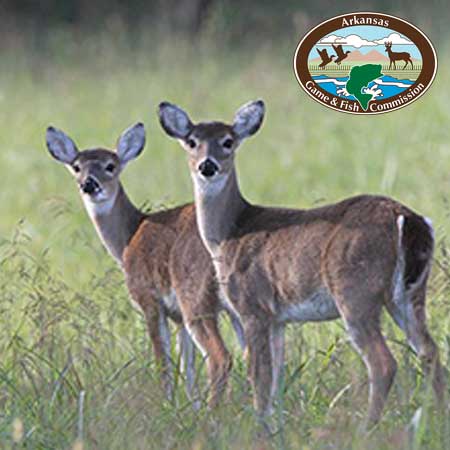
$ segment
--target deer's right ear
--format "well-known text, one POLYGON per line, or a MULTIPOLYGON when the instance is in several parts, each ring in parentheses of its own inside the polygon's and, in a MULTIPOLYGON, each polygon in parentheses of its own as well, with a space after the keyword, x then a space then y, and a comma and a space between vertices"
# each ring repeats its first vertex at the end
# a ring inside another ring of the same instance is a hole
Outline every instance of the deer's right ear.
POLYGON ((260 128, 264 118, 265 110, 265 106, 263 100, 259 100, 251 102, 244 105, 236 112, 233 124, 233 129, 240 140, 244 139, 256 133, 260 128))
POLYGON ((74 142, 63 132, 51 126, 48 126, 46 134, 46 141, 47 147, 51 155, 57 160, 65 164, 70 164, 74 161, 78 154, 78 150, 74 142))
POLYGON ((161 126, 169 136, 179 139, 185 139, 189 135, 193 128, 193 124, 186 112, 177 106, 166 102, 160 103, 158 113, 161 126))
POLYGON ((146 137, 145 128, 142 123, 138 123, 125 130, 119 138, 117 145, 117 154, 123 166, 130 161, 138 156, 142 151, 145 145, 146 137))

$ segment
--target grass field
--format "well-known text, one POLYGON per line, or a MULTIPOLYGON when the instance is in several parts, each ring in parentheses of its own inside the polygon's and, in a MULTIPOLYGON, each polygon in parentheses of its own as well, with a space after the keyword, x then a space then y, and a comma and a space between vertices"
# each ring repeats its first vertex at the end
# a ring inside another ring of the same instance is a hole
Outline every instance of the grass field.
MULTIPOLYGON (((0 448, 61 449, 251 449, 256 428, 245 382, 245 365, 225 318, 221 327, 235 356, 231 397, 214 413, 204 408, 194 414, 184 394, 181 375, 173 405, 162 398, 142 318, 130 305, 120 272, 103 249, 86 214, 70 174, 46 153, 44 131, 50 123, 68 132, 83 149, 94 146, 112 147, 121 131, 136 121, 144 121, 148 134, 147 146, 139 160, 129 165, 122 180, 135 204, 155 208, 174 205, 191 200, 191 184, 183 152, 160 128, 154 111, 163 98, 184 106, 195 119, 230 119, 243 102, 260 97, 267 101, 267 117, 261 132, 242 146, 237 161, 243 193, 253 202, 305 208, 364 192, 391 195, 433 219, 437 238, 436 258, 428 298, 429 326, 439 344, 444 364, 448 366, 450 347, 450 258, 449 254, 450 118, 449 93, 450 69, 447 47, 440 48, 440 67, 434 85, 423 98, 401 111, 372 117, 352 116, 329 110, 310 100, 298 86, 291 68, 295 39, 279 48, 261 43, 257 50, 228 51, 205 38, 190 45, 175 36, 143 36, 131 45, 110 34, 90 39, 60 31, 40 51, 18 43, 10 50, 1 49, 0 94, 0 218, 0 448)), ((380 428, 366 438, 357 432, 367 405, 366 371, 348 341, 339 322, 292 327, 288 333, 285 390, 272 421, 279 431, 265 447, 281 449, 445 449, 450 439, 449 416, 438 418, 430 404, 417 359, 407 347, 403 336, 386 316, 384 328, 400 367, 380 428), (422 417, 413 434, 405 431, 418 407, 424 406, 422 417)), ((200 384, 205 385, 203 365, 198 361, 200 384)))

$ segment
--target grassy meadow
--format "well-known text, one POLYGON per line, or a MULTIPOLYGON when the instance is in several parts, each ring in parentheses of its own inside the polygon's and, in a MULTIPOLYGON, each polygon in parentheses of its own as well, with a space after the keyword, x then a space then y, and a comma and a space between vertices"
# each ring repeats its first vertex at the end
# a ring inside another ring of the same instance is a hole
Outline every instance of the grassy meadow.
MULTIPOLYGON (((209 119, 231 120, 236 109, 249 99, 264 98, 268 111, 263 129, 240 148, 237 162, 242 190, 251 202, 292 207, 310 207, 364 192, 391 195, 433 219, 438 243, 428 299, 429 326, 440 347, 444 364, 448 366, 450 347, 450 197, 450 108, 449 104, 450 62, 446 46, 439 47, 440 65, 435 83, 425 96, 408 107, 389 114, 365 117, 337 113, 316 103, 301 90, 293 74, 292 59, 297 37, 277 45, 267 43, 230 50, 206 34, 189 43, 178 36, 141 34, 132 41, 121 40, 121 29, 91 37, 57 29, 45 42, 15 41, 1 48, 0 85, 0 449, 236 449, 259 448, 294 449, 445 449, 450 439, 449 416, 437 418, 416 357, 405 344, 404 336, 386 316, 384 329, 400 366, 380 427, 365 438, 357 431, 367 407, 367 386, 365 366, 350 345, 339 322, 290 327, 288 335, 285 393, 279 400, 272 424, 278 431, 269 442, 254 444, 256 428, 245 380, 245 364, 225 317, 221 326, 235 357, 230 397, 217 411, 193 411, 184 393, 182 376, 178 376, 175 402, 169 404, 161 394, 143 319, 129 303, 121 273, 103 248, 85 211, 70 173, 47 154, 44 129, 51 124, 66 131, 82 149, 98 146, 112 148, 121 132, 134 122, 143 121, 147 129, 147 145, 141 157, 127 167, 122 179, 129 196, 138 205, 154 209, 173 206, 193 199, 185 156, 176 142, 167 138, 157 122, 156 107, 163 99, 181 104, 194 120, 209 119), (422 417, 412 433, 407 429, 417 409, 422 406, 422 417)), ((199 383, 205 385, 205 370, 198 359, 199 383)))

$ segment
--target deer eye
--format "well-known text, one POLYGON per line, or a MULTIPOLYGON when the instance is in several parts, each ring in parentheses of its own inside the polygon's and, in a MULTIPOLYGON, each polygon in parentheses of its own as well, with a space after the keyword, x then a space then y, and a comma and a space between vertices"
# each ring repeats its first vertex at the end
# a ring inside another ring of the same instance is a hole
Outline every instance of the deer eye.
POLYGON ((109 163, 105 168, 106 171, 112 173, 115 169, 115 165, 113 163, 109 163))
POLYGON ((73 166, 72 164, 72 169, 73 169, 75 173, 79 173, 80 171, 81 170, 79 165, 78 164, 74 164, 73 166))
POLYGON ((230 138, 229 138, 225 140, 222 145, 225 148, 230 149, 233 145, 233 140, 230 138))
POLYGON ((196 146, 197 145, 195 140, 191 138, 187 140, 187 144, 190 148, 194 149, 196 146))

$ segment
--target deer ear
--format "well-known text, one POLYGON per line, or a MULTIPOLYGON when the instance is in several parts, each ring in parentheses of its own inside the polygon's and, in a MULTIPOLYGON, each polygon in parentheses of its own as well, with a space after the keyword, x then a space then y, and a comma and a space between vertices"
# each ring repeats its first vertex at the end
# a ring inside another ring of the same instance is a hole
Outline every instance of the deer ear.
POLYGON ((46 132, 46 141, 47 147, 51 155, 57 160, 65 164, 71 164, 76 158, 78 154, 78 150, 73 140, 69 137, 63 132, 49 125, 46 132))
POLYGON ((233 124, 232 126, 234 131, 240 140, 249 137, 257 132, 262 124, 265 112, 265 106, 263 100, 259 100, 251 102, 244 105, 236 112, 233 124))
POLYGON ((117 148, 117 154, 122 165, 126 164, 133 159, 139 156, 145 146, 146 138, 145 128, 143 123, 138 123, 126 129, 118 139, 117 148))
POLYGON ((179 139, 185 139, 192 130, 194 126, 186 112, 177 106, 166 102, 160 103, 158 113, 161 126, 169 136, 179 139))

